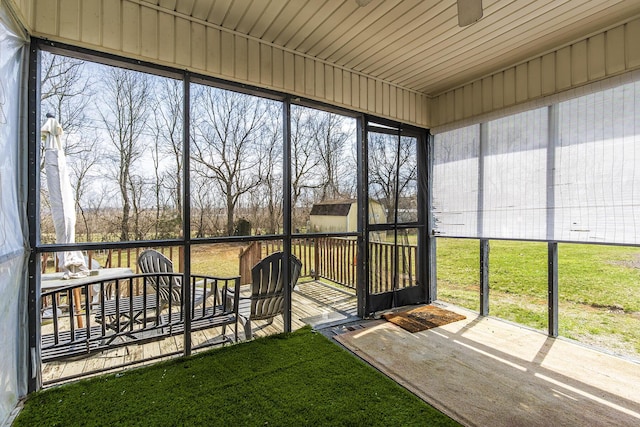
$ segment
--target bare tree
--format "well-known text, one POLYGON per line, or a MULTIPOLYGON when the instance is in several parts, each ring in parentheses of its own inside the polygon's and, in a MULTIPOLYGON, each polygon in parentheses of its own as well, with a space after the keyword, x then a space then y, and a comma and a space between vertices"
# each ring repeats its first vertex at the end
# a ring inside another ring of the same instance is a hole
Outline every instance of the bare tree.
POLYGON ((192 192, 191 203, 192 207, 191 212, 191 223, 195 230, 195 237, 198 238, 206 237, 208 235, 217 235, 219 228, 218 213, 214 203, 217 194, 215 188, 212 188, 212 181, 208 178, 196 175, 191 180, 191 186, 192 192))
POLYGON ((262 160, 259 164, 258 172, 261 184, 258 188, 259 192, 263 195, 264 202, 260 203, 260 207, 264 206, 266 209, 266 234, 274 234, 279 232, 282 216, 282 202, 283 198, 282 189, 282 110, 280 106, 269 105, 268 117, 272 119, 266 123, 262 130, 262 136, 259 143, 259 150, 261 154, 262 160))
POLYGON ((348 171, 348 166, 344 163, 346 144, 350 138, 350 134, 344 130, 344 118, 335 114, 317 111, 309 117, 308 131, 318 151, 320 161, 322 178, 320 189, 320 198, 323 200, 339 198, 344 196, 340 183, 339 177, 343 175, 348 171))
MULTIPOLYGON (((91 78, 85 71, 85 62, 81 60, 43 52, 41 64, 41 106, 42 122, 44 122, 44 114, 53 113, 67 134, 78 134, 86 125, 90 107, 93 84, 91 78)), ((74 154, 74 148, 84 148, 80 146, 67 144, 65 154, 70 155, 74 154)))
POLYGON ((234 233, 234 214, 240 198, 262 183, 258 170, 262 155, 259 151, 258 139, 263 135, 261 130, 265 122, 268 101, 259 98, 214 88, 202 87, 200 93, 194 97, 197 110, 195 116, 200 117, 195 124, 196 133, 192 146, 192 157, 196 164, 194 170, 203 176, 214 180, 225 202, 227 217, 226 231, 229 236, 234 233))
POLYGON ((291 110, 291 170, 292 192, 292 205, 293 209, 297 209, 302 199, 304 192, 313 189, 319 188, 320 184, 320 178, 318 168, 320 161, 317 151, 309 124, 310 115, 316 112, 307 108, 294 106, 291 110))
POLYGON ((102 150, 96 142, 98 140, 94 138, 88 143, 90 149, 84 151, 82 156, 78 155, 73 161, 68 163, 76 179, 75 180, 74 194, 77 208, 84 224, 86 241, 91 241, 92 228, 89 225, 89 220, 86 207, 90 206, 90 201, 86 198, 90 188, 97 180, 97 169, 99 168, 102 157, 102 150))
MULTIPOLYGON (((85 237, 87 241, 91 241, 91 228, 84 208, 88 203, 85 198, 96 177, 95 172, 100 163, 102 157, 101 148, 98 143, 95 130, 90 125, 91 100, 93 95, 93 81, 86 69, 86 63, 81 60, 49 53, 43 51, 41 65, 41 113, 53 113, 64 129, 63 144, 68 164, 72 172, 72 182, 76 205, 84 225, 85 237)), ((44 175, 44 157, 42 153, 40 169, 44 175)), ((47 200, 46 196, 42 198, 43 202, 47 200)))
MULTIPOLYGON (((130 227, 132 204, 132 188, 140 182, 133 179, 133 166, 141 158, 143 151, 143 145, 138 140, 146 129, 149 115, 149 101, 151 94, 151 85, 148 75, 128 70, 116 68, 107 68, 103 76, 103 99, 100 105, 105 109, 100 114, 114 152, 111 156, 115 166, 115 179, 118 184, 119 194, 122 204, 120 223, 120 239, 124 241, 131 239, 130 227)), ((139 212, 136 208, 134 222, 138 229, 138 217, 139 212)))
POLYGON ((106 240, 106 236, 95 236, 96 233, 105 232, 100 225, 103 220, 101 217, 105 215, 102 209, 109 190, 103 188, 105 183, 97 180, 91 184, 92 191, 88 192, 82 196, 83 201, 80 210, 82 221, 82 226, 84 226, 84 232, 87 237, 87 241, 98 239, 106 240))
POLYGON ((307 219, 312 204, 322 200, 351 197, 355 186, 355 156, 350 151, 353 134, 353 127, 348 118, 334 114, 304 107, 291 107, 291 137, 292 149, 291 169, 292 191, 292 205, 295 213, 293 219, 295 227, 301 226, 307 219))
POLYGON ((154 144, 152 148, 152 157, 154 177, 152 189, 155 200, 155 210, 154 233, 154 237, 155 239, 159 238, 160 232, 160 224, 162 215, 163 203, 162 191, 164 183, 164 178, 165 174, 163 174, 160 165, 161 156, 160 153, 160 137, 158 131, 154 136, 154 144))
POLYGON ((182 202, 183 134, 183 105, 182 82, 171 79, 162 79, 156 87, 156 98, 154 112, 153 132, 156 139, 157 156, 163 155, 168 157, 171 163, 166 169, 162 177, 162 186, 169 192, 169 196, 173 201, 177 224, 182 222, 182 202))
POLYGON ((397 136, 369 133, 368 161, 369 187, 370 196, 382 204, 387 213, 387 223, 394 223, 396 208, 396 191, 399 197, 416 182, 417 172, 417 166, 415 152, 415 138, 401 137, 399 141, 397 136))
MULTIPOLYGON (((145 178, 141 175, 132 173, 128 181, 129 190, 131 205, 133 228, 132 233, 135 239, 142 240, 151 227, 148 225, 148 221, 144 222, 143 214, 145 211, 146 201, 145 195, 149 186, 149 184, 145 178)), ((157 222, 153 221, 153 225, 157 222)))

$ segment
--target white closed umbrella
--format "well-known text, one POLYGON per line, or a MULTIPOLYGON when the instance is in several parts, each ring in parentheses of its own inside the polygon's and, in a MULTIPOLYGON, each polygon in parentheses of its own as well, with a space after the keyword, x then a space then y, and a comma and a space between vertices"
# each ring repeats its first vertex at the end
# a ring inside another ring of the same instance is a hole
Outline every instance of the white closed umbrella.
MULTIPOLYGON (((75 202, 71 185, 65 156, 60 139, 63 133, 63 129, 53 115, 48 113, 47 120, 41 129, 42 140, 45 148, 45 167, 52 214, 56 236, 56 243, 75 243, 75 225, 76 219, 75 202)), ((57 253, 59 266, 64 273, 63 278, 71 278, 84 277, 90 274, 81 251, 64 251, 57 253)))

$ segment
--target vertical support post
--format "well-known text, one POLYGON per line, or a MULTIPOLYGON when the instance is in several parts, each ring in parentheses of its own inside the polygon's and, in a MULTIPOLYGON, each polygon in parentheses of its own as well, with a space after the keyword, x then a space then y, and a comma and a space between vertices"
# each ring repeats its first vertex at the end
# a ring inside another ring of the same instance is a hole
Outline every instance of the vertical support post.
POLYGON ((393 232, 392 261, 392 307, 397 307, 397 291, 399 288, 399 256, 398 235, 398 209, 400 194, 400 165, 401 147, 402 127, 398 125, 397 134, 397 140, 396 155, 394 185, 394 213, 393 232))
POLYGON ((368 199, 367 170, 368 170, 367 155, 366 117, 362 115, 357 118, 357 189, 358 211, 357 229, 358 231, 357 281, 356 285, 357 305, 357 312, 359 317, 364 318, 369 311, 368 303, 369 299, 369 236, 368 199))
POLYGON ((558 312, 559 314, 558 305, 558 247, 557 242, 549 242, 548 245, 548 335, 552 337, 558 337, 558 312))
POLYGON ((546 223, 548 246, 548 334, 553 337, 558 336, 558 322, 559 318, 558 295, 558 249, 557 242, 554 242, 555 236, 555 162, 556 147, 558 142, 559 109, 557 105, 552 105, 548 107, 548 129, 547 152, 547 180, 546 184, 547 192, 547 210, 546 223))
POLYGON ((418 176, 419 182, 418 205, 418 213, 419 221, 423 226, 419 234, 417 260, 424 260, 426 257, 426 263, 418 262, 418 279, 420 284, 424 284, 424 302, 430 303, 437 299, 437 254, 436 239, 431 231, 434 230, 434 222, 432 204, 432 186, 434 150, 434 137, 427 132, 425 144, 421 144, 418 148, 418 176), (426 264, 426 272, 422 266, 426 264))
POLYGON ((489 316, 489 253, 490 251, 489 240, 485 239, 481 239, 480 242, 480 316, 489 316))
POLYGON ((486 123, 480 123, 480 137, 478 151, 478 185, 477 208, 477 236, 481 238, 484 237, 484 217, 483 213, 484 205, 484 171, 485 167, 484 162, 484 157, 487 151, 488 137, 488 129, 486 123))
POLYGON ((318 280, 320 276, 320 249, 319 238, 317 237, 315 238, 314 239, 314 280, 318 280))
POLYGON ((183 300, 183 311, 185 324, 184 335, 184 355, 187 356, 191 354, 191 279, 190 212, 191 203, 190 198, 190 105, 190 94, 191 76, 189 72, 185 72, 183 76, 183 169, 183 221, 182 228, 184 250, 183 263, 183 278, 182 282, 183 300))
POLYGON ((546 231, 547 241, 555 240, 555 156, 556 148, 558 140, 558 109, 557 105, 552 105, 548 107, 548 137, 547 141, 546 188, 546 231))
POLYGON ((40 88, 40 53, 39 46, 32 42, 29 48, 27 103, 28 110, 27 117, 28 132, 27 165, 27 206, 29 247, 28 272, 28 292, 27 296, 28 316, 28 350, 28 382, 27 387, 29 393, 39 390, 42 386, 41 370, 40 337, 39 318, 38 314, 40 305, 40 291, 37 280, 40 269, 40 254, 33 250, 38 244, 40 228, 39 223, 39 213, 38 198, 40 185, 39 178, 39 146, 40 88))
POLYGON ((284 332, 291 332, 292 289, 290 283, 291 265, 290 261, 291 255, 292 214, 291 193, 291 128, 290 124, 291 116, 291 102, 290 98, 285 98, 283 105, 283 232, 284 236, 283 238, 284 254, 285 258, 283 262, 284 269, 283 274, 283 279, 285 284, 284 313, 284 332))
POLYGON ((488 240, 482 239, 484 235, 484 171, 485 167, 484 162, 484 157, 487 151, 488 139, 488 129, 486 123, 480 123, 480 136, 478 152, 478 187, 477 210, 477 235, 481 238, 480 243, 480 314, 484 316, 488 315, 489 311, 489 245, 488 240))

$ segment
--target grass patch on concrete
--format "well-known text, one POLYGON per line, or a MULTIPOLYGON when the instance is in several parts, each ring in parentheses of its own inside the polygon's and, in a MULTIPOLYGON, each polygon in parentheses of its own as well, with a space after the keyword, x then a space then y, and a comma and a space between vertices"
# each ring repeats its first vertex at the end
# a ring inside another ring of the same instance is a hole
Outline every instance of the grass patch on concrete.
POLYGON ((282 334, 256 340, 113 375, 107 375, 41 391, 30 396, 13 426, 125 425, 130 426, 219 425, 278 426, 335 425, 370 426, 409 425, 452 426, 456 423, 362 361, 307 327, 290 334, 282 334))
MULTIPOLYGON (((595 245, 559 244, 559 331, 560 335, 636 358, 640 357, 640 249, 631 247, 595 245)), ((500 241, 490 241, 490 315, 519 323, 540 330, 547 330, 547 243, 500 241)), ((442 300, 474 310, 479 311, 479 241, 466 239, 437 239, 438 298, 442 300)))

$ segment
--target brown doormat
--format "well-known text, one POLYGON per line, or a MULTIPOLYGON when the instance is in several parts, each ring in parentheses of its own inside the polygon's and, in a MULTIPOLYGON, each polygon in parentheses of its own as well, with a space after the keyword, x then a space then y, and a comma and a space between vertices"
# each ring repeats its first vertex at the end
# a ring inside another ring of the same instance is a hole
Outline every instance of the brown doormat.
POLYGON ((384 314, 383 316, 386 320, 395 324, 410 332, 417 332, 444 325, 450 323, 465 319, 466 316, 433 306, 427 305, 410 310, 402 312, 384 314))

